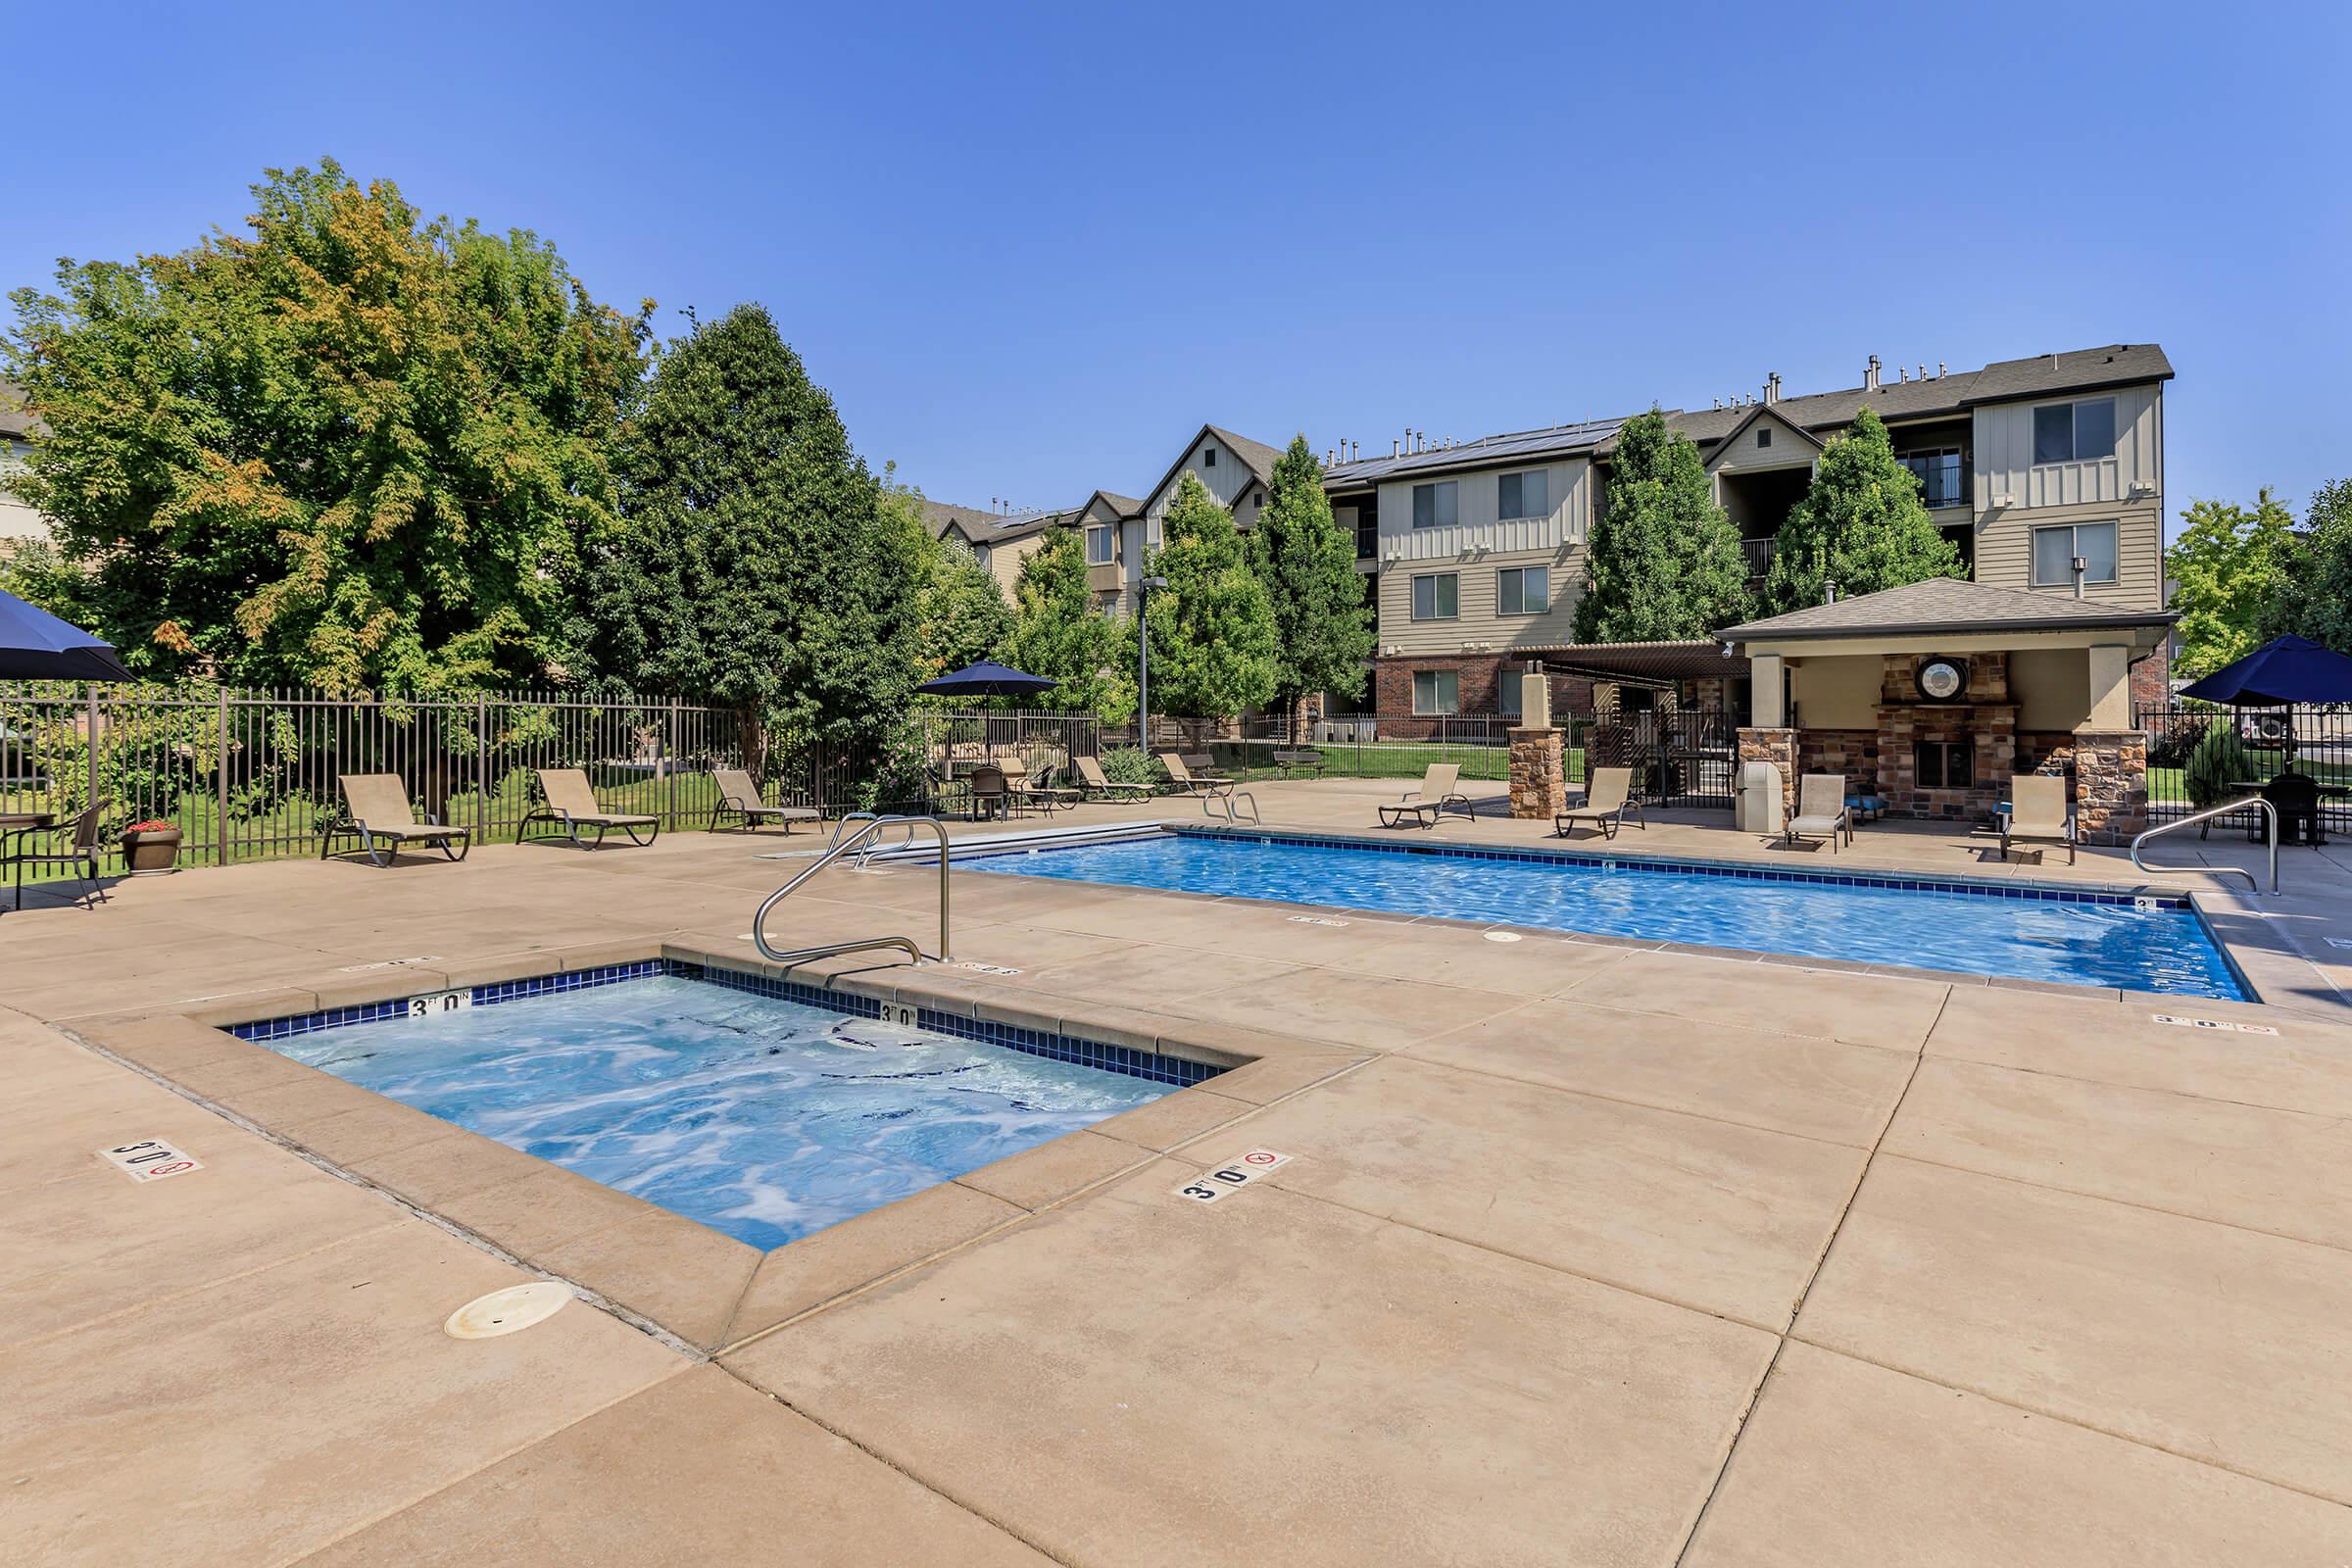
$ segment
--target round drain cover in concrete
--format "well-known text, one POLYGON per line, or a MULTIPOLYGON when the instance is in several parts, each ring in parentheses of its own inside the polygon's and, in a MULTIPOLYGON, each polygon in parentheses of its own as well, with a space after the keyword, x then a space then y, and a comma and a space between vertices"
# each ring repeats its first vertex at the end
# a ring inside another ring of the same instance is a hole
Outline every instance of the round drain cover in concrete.
POLYGON ((1524 939, 1520 934, 1511 932, 1495 930, 1490 930, 1484 933, 1485 940, 1499 943, 1517 943, 1524 939))
POLYGON ((444 1323, 444 1332, 454 1339, 472 1340, 500 1337, 534 1325, 557 1313, 572 1297, 568 1288, 557 1281, 537 1281, 489 1293, 457 1309, 444 1323))

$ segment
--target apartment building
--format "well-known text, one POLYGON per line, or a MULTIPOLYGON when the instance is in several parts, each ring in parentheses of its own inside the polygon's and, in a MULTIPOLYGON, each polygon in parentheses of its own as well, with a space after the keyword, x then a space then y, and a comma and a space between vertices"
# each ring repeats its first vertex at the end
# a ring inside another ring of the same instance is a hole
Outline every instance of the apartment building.
MULTIPOLYGON (((1751 574, 1761 580, 1781 522, 1809 485, 1816 458, 1868 406, 1887 423, 1899 459, 1922 480, 1924 500, 1979 582, 2142 611, 2162 608, 2162 389, 2175 372, 2157 345, 2119 345, 1995 363, 1971 371, 1886 369, 1874 355, 1859 386, 1789 397, 1771 376, 1755 398, 1669 415, 1669 424, 1698 445, 1718 499, 1744 534, 1751 574)), ((1580 670, 1572 624, 1593 519, 1601 513, 1620 417, 1435 445, 1417 436, 1379 457, 1334 462, 1325 480, 1335 505, 1357 525, 1359 556, 1378 576, 1378 639, 1372 707, 1383 713, 1510 713, 1518 694, 1501 673, 1535 664, 1580 670)), ((2159 658, 2134 667, 2135 695, 2160 698, 2169 669, 2159 658)))
POLYGON ((962 507, 925 500, 921 506, 931 537, 959 542, 993 577, 1010 603, 1023 561, 1040 547, 1051 528, 1070 522, 1075 511, 1043 511, 1002 512, 962 507))
POLYGON ((0 549, 6 549, 9 541, 26 538, 46 538, 50 533, 49 520, 34 509, 17 499, 8 487, 10 474, 21 469, 31 438, 43 430, 37 418, 25 410, 23 389, 12 382, 0 381, 0 549))

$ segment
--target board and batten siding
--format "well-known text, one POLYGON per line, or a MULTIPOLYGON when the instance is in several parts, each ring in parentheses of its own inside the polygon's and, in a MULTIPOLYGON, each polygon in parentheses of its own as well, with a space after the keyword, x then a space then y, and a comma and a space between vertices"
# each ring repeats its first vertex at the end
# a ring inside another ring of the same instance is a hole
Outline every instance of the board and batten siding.
POLYGON ((1574 605, 1581 592, 1594 487, 1591 461, 1576 459, 1389 482, 1380 487, 1379 648, 1402 655, 1460 655, 1470 643, 1500 652, 1516 647, 1559 645, 1573 641, 1574 605), (1547 568, 1550 608, 1540 615, 1497 613, 1498 570, 1522 565, 1547 568), (1498 481, 1502 473, 1545 471, 1550 511, 1542 517, 1505 519, 1498 517, 1498 481), (1417 621, 1411 618, 1412 576, 1450 570, 1459 576, 1457 619, 1417 621), (1412 528, 1414 484, 1448 480, 1458 484, 1457 523, 1451 527, 1412 528))
POLYGON ((2016 509, 2123 504, 2134 484, 2146 484, 2161 493, 2161 398, 2158 386, 2150 385, 1982 407, 1975 411, 1973 439, 1975 495, 1980 506, 1989 506, 1995 497, 2012 497, 2016 509), (2116 437, 2114 455, 2098 460, 2042 465, 2034 464, 2034 409, 2060 403, 2078 403, 2113 396, 2116 406, 2116 437))
MULTIPOLYGON (((2118 527, 2118 581, 2109 585, 2085 583, 2084 599, 2131 609, 2163 609, 2161 514, 2157 507, 2143 502, 2128 508, 2106 505, 2008 512, 1980 526, 1976 537, 1974 577, 1987 585, 2024 590, 2037 588, 2032 579, 2032 536, 2036 527, 2114 520, 2118 527)), ((2072 596, 2072 584, 2040 585, 2037 591, 2072 596)))
POLYGON ((1384 561, 1396 550, 1410 563, 1454 559, 1479 551, 1512 553, 1557 550, 1566 545, 1582 546, 1589 536, 1592 483, 1590 460, 1576 460, 1443 475, 1431 479, 1393 481, 1380 486, 1381 554, 1384 561), (1498 481, 1502 474, 1544 470, 1551 511, 1543 517, 1508 519, 1498 518, 1498 481), (1453 526, 1415 529, 1412 525, 1415 483, 1449 482, 1458 484, 1458 522, 1453 526))
POLYGON ((1492 552, 1462 560, 1404 562, 1384 565, 1378 578, 1379 612, 1378 649, 1383 656, 1456 656, 1483 651, 1501 654, 1518 647, 1549 647, 1574 642, 1574 611, 1584 583, 1584 552, 1580 546, 1536 552, 1492 552), (1503 568, 1542 566, 1547 571, 1549 608, 1542 613, 1499 614, 1497 608, 1499 573, 1503 568), (1415 620, 1411 617, 1413 577, 1449 572, 1458 576, 1458 617, 1451 619, 1415 620))

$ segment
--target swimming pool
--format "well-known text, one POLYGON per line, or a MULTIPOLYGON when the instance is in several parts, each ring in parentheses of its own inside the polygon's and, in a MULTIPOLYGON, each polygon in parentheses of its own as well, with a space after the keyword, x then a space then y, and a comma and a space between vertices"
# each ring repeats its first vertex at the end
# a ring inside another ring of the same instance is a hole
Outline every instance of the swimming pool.
POLYGON ((767 1250, 1171 1093, 1171 1083, 677 975, 660 975, 456 1009, 282 1035, 257 1025, 251 1036, 291 1057, 767 1250))
POLYGON ((1814 874, 1692 862, 1651 865, 1604 857, 1393 846, 1267 835, 1171 831, 1145 838, 956 859, 987 872, 1253 898, 2010 977, 2236 1000, 2250 998, 2193 907, 2175 895, 2139 908, 2131 895, 1814 874))

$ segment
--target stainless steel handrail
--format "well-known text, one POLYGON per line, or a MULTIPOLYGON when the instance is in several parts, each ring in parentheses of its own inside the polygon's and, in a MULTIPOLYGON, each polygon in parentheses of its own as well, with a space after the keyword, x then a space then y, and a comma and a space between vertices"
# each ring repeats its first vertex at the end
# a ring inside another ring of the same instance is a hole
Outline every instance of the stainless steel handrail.
MULTIPOLYGON (((843 831, 854 821, 864 821, 878 826, 885 821, 885 814, 867 810, 847 812, 838 822, 828 844, 828 850, 839 844, 843 831)), ((912 846, 915 824, 932 820, 926 816, 888 816, 887 821, 905 826, 906 831, 898 844, 887 849, 906 849, 912 846)), ((876 833, 873 842, 866 843, 857 856, 856 866, 861 868, 877 854, 886 853, 886 847, 878 842, 880 835, 876 833)))
POLYGON ((2220 875, 2239 875, 2246 878, 2250 891, 2260 891, 2254 874, 2236 866, 2151 868, 2141 858, 2141 846, 2155 837, 2252 807, 2260 808, 2268 816, 2268 838, 2270 890, 2275 896, 2278 891, 2278 857, 2279 821, 2276 805, 2261 796, 2250 796, 2237 801, 2215 806, 2186 817, 2150 828, 2135 836, 2130 847, 2131 859, 2135 868, 2145 872, 2174 869, 2220 875))
POLYGON ((871 938, 779 952, 771 947, 764 936, 764 921, 775 906, 819 872, 893 824, 906 823, 909 843, 917 823, 928 827, 939 839, 939 962, 951 958, 950 839, 945 826, 933 817, 855 813, 868 818, 863 826, 844 840, 837 826, 834 845, 762 902, 755 916, 751 935, 760 954, 771 962, 789 963, 877 948, 900 948, 918 963, 927 956, 911 937, 898 936, 871 938))

